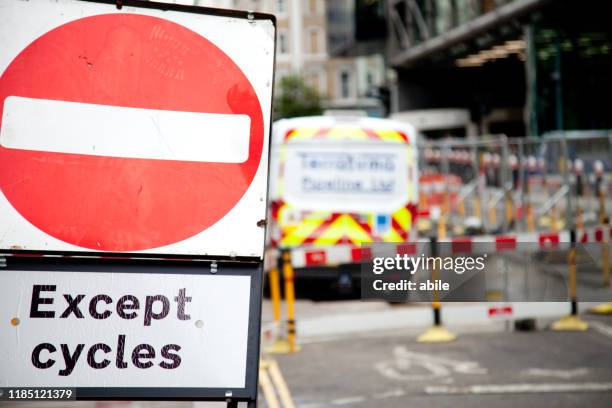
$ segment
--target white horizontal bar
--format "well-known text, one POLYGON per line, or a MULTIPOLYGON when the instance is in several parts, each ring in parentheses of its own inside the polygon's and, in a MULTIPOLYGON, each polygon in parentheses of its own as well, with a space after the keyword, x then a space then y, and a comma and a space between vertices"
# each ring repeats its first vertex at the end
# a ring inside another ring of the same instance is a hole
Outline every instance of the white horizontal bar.
POLYGON ((581 392, 607 392, 612 391, 612 382, 586 382, 584 383, 531 383, 509 384, 489 384, 466 386, 427 386, 425 390, 426 394, 439 395, 468 394, 514 394, 537 393, 558 393, 581 392))
POLYGON ((228 163, 242 163, 248 159, 250 126, 249 115, 185 112, 113 106, 10 96, 4 100, 4 110, 0 135, 0 145, 6 148, 63 153, 129 158, 228 163))

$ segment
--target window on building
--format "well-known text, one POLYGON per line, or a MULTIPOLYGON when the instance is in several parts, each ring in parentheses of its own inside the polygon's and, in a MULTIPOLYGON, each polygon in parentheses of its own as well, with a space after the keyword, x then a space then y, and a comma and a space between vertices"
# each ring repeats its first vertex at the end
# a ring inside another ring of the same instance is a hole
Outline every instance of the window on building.
POLYGON ((366 83, 368 88, 372 87, 374 84, 374 76, 372 72, 370 71, 368 71, 366 75, 366 83))
POLYGON ((351 75, 350 71, 345 69, 345 70, 340 71, 340 97, 344 99, 352 97, 351 96, 351 75))
POLYGON ((317 72, 309 72, 306 77, 306 80, 309 86, 319 91, 319 73, 317 72))
POLYGON ((310 14, 316 14, 317 12, 317 1, 319 0, 309 0, 309 10, 310 14))
POLYGON ((320 52, 319 41, 319 33, 317 29, 311 29, 309 35, 309 39, 310 45, 309 49, 311 54, 316 54, 320 52))
POLYGON ((280 54, 285 54, 289 53, 288 34, 286 30, 279 30, 278 35, 278 49, 280 54))

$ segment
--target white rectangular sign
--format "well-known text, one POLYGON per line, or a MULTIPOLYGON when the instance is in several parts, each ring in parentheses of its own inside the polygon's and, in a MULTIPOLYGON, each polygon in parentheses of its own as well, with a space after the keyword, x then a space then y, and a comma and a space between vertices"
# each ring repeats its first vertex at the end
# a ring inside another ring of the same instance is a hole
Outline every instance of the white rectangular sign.
POLYGON ((263 258, 267 194, 269 143, 276 29, 274 15, 148 3, 131 3, 122 7, 110 2, 68 0, 0 1, 0 237, 0 251, 51 251, 228 257, 263 258))
POLYGON ((2 270, 0 274, 0 343, 0 387, 26 386, 65 387, 152 387, 245 388, 251 278, 247 276, 210 275, 146 274, 139 273, 18 271, 2 270))
POLYGON ((150 387, 245 388, 251 281, 250 276, 218 275, 149 274, 136 273, 19 271, 1 270, 0 278, 0 387, 150 387))
POLYGON ((410 146, 393 144, 385 145, 378 143, 345 146, 340 144, 323 143, 316 145, 303 143, 283 146, 286 151, 284 166, 284 199, 296 208, 346 212, 369 212, 390 213, 407 204, 410 178, 408 173, 407 156, 410 146))

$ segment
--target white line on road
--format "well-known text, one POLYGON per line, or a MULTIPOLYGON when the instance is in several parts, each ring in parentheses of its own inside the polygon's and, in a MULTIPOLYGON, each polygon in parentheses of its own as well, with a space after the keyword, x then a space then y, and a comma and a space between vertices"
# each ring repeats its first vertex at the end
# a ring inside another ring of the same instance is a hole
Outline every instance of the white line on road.
POLYGON ((589 373, 588 368, 584 367, 580 368, 566 370, 560 369, 553 369, 531 368, 527 370, 523 373, 530 376, 534 376, 553 377, 567 380, 574 377, 583 376, 589 373))
MULTIPOLYGON (((429 386, 425 388, 425 393, 432 396, 439 395, 463 395, 472 394, 476 395, 495 394, 513 394, 546 393, 607 392, 612 391, 612 382, 596 383, 586 383, 550 383, 534 384, 530 383, 524 384, 492 384, 465 386, 429 386)), ((300 408, 320 408, 332 406, 341 406, 364 403, 370 402, 370 406, 376 406, 374 399, 378 401, 391 398, 400 398, 409 394, 401 388, 384 392, 378 393, 368 397, 360 396, 337 398, 327 402, 321 402, 299 403, 300 408)), ((417 391, 414 395, 418 395, 417 391)))
POLYGON ((354 397, 348 397, 335 399, 329 402, 332 403, 330 404, 339 406, 352 404, 356 403, 360 403, 366 401, 366 398, 362 396, 356 396, 354 397))
POLYGON ((403 396, 406 394, 404 390, 399 389, 395 389, 397 390, 393 390, 376 394, 373 395, 373 399, 384 399, 403 396))
POLYGON ((574 392, 605 392, 612 391, 612 383, 607 382, 605 383, 555 383, 533 384, 501 384, 475 385, 463 387, 435 386, 429 386, 425 388, 425 393, 433 395, 470 394, 512 394, 535 393, 551 393, 574 392))
POLYGON ((327 405, 323 403, 314 402, 316 403, 300 403, 299 406, 301 408, 323 408, 327 405))
POLYGON ((588 321, 589 325, 597 332, 606 336, 612 338, 612 327, 601 322, 595 321, 588 321))

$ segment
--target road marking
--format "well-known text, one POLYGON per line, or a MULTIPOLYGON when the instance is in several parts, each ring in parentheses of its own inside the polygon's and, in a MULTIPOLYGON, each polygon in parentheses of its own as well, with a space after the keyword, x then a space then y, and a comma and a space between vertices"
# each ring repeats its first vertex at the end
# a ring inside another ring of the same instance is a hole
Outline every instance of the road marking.
POLYGON ((299 406, 301 408, 321 408, 328 407, 331 405, 340 406, 353 404, 357 404, 369 401, 376 400, 380 400, 392 398, 396 398, 401 397, 406 395, 405 391, 401 389, 395 389, 375 394, 370 397, 358 396, 354 396, 334 399, 328 402, 322 402, 300 403, 299 406))
POLYGON ((432 395, 474 394, 512 394, 535 393, 552 393, 575 392, 607 392, 612 391, 612 382, 604 383, 555 383, 533 384, 529 383, 525 384, 502 384, 498 385, 492 384, 465 386, 467 387, 433 386, 429 386, 425 388, 425 393, 432 395))
POLYGON ((244 163, 249 157, 250 119, 249 115, 188 112, 115 106, 9 96, 4 102, 4 110, 0 132, 0 145, 6 148, 61 153, 130 158, 227 163, 244 163))
POLYGON ((601 322, 595 321, 588 321, 589 325, 597 332, 606 336, 612 338, 612 327, 601 322))
POLYGON ((259 384, 262 389, 266 403, 271 408, 295 408, 295 405, 288 387, 279 367, 276 361, 272 359, 260 360, 259 380, 259 384))
POLYGON ((589 370, 583 367, 569 370, 555 369, 530 368, 523 372, 523 373, 527 375, 534 376, 553 377, 563 379, 570 379, 575 377, 582 376, 588 374, 589 370))
POLYGON ((398 346, 393 349, 394 359, 392 360, 379 362, 374 365, 375 369, 382 375, 393 380, 410 381, 421 381, 437 379, 448 377, 455 373, 475 375, 487 374, 487 370, 474 361, 463 361, 446 358, 420 353, 412 352, 403 346, 398 346))
POLYGON ((374 394, 373 399, 384 399, 403 396, 406 394, 404 390, 399 389, 395 389, 397 390, 393 390, 376 394, 374 394))
POLYGON ((332 403, 330 404, 339 406, 352 404, 359 403, 366 401, 366 398, 362 396, 356 396, 352 397, 340 398, 329 401, 332 403))
POLYGON ((262 391, 267 407, 272 408, 280 408, 280 405, 275 393, 272 383, 266 369, 260 366, 259 373, 259 385, 262 391))
POLYGON ((289 389, 277 363, 275 360, 269 360, 268 365, 268 370, 270 374, 271 379, 274 384, 279 395, 281 401, 284 408, 295 408, 289 389))
POLYGON ((327 405, 322 403, 318 403, 314 402, 316 403, 300 403, 299 407, 302 408, 323 408, 327 405))
MULTIPOLYGON (((524 384, 502 384, 498 385, 492 384, 478 385, 458 387, 446 386, 427 386, 424 391, 427 395, 457 395, 474 394, 478 395, 489 394, 515 394, 538 393, 601 392, 607 392, 612 391, 612 382, 604 383, 552 383, 534 384, 530 383, 524 384)), ((370 406, 376 406, 375 400, 379 401, 384 399, 404 397, 409 394, 401 388, 375 394, 369 397, 357 396, 337 398, 327 402, 321 402, 301 403, 299 408, 320 408, 329 407, 330 405, 339 406, 363 403, 370 401, 370 406)), ((413 395, 419 395, 418 391, 413 395)))

